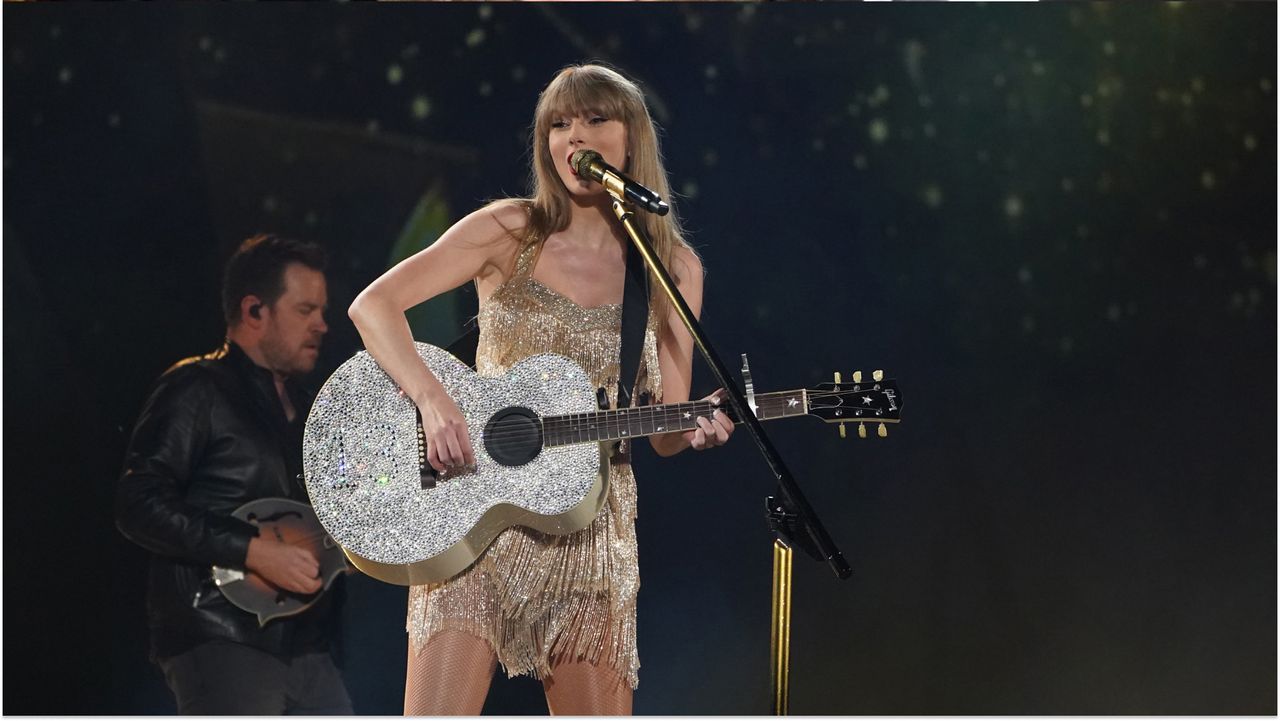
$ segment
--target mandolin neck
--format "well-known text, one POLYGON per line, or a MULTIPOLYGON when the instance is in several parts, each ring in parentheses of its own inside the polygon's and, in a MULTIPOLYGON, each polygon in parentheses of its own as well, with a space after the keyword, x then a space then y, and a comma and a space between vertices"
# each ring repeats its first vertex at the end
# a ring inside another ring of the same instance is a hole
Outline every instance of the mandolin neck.
MULTIPOLYGON (((709 416, 717 409, 721 410, 736 424, 742 422, 728 403, 713 405, 710 401, 701 400, 689 402, 596 411, 583 413, 542 417, 544 445, 554 446, 596 441, 607 441, 697 429, 697 417, 709 416)), ((755 394, 756 417, 762 421, 807 414, 808 397, 806 389, 755 394)))

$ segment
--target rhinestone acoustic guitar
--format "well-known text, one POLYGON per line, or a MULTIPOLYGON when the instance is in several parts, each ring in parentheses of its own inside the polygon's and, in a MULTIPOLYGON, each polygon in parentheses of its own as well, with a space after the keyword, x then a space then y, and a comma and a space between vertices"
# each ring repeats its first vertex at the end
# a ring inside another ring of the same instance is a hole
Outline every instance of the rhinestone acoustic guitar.
MULTIPOLYGON (((475 467, 439 477, 423 462, 423 443, 416 407, 366 351, 359 352, 336 370, 317 395, 304 429, 304 479, 317 519, 360 571, 393 584, 412 585, 445 580, 467 568, 504 528, 519 525, 554 534, 566 534, 588 527, 608 495, 608 455, 617 440, 696 428, 696 418, 715 410, 707 400, 600 411, 596 391, 584 370, 566 357, 545 353, 521 360, 500 377, 481 377, 443 349, 418 341, 416 350, 465 417, 476 460, 475 467)), ((828 383, 815 388, 748 395, 760 421, 809 414, 839 424, 868 423, 898 423, 902 402, 895 382, 879 379, 861 384, 860 375, 854 384, 828 383)), ((721 407, 735 421, 731 407, 721 407)))

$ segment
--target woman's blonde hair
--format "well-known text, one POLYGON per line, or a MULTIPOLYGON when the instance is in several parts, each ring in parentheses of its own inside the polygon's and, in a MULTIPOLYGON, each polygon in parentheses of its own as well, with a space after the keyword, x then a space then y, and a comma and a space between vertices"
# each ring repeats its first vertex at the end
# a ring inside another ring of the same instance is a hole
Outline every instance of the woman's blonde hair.
MULTIPOLYGON (((550 235, 566 228, 570 221, 571 196, 556 171, 549 147, 549 132, 556 117, 597 112, 607 118, 621 121, 626 128, 628 161, 625 170, 632 179, 659 194, 672 208, 666 216, 659 216, 641 211, 636 214, 656 253, 674 277, 679 276, 672 264, 678 247, 694 250, 685 240, 659 148, 656 129, 639 86, 616 71, 598 64, 569 65, 561 70, 541 93, 536 109, 532 134, 531 187, 532 197, 516 201, 527 209, 529 221, 523 232, 523 246, 541 242, 550 235)), ((664 326, 670 303, 654 280, 649 305, 664 326)))

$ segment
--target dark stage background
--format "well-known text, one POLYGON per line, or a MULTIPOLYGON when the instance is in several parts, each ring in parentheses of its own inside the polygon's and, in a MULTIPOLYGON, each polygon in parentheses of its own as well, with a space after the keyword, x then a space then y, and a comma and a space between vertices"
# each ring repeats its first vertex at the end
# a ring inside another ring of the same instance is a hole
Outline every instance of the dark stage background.
MULTIPOLYGON (((129 431, 148 386, 175 359, 213 349, 222 339, 217 297, 221 264, 239 239, 263 229, 321 240, 332 252, 330 333, 316 380, 359 348, 344 308, 387 265, 487 198, 524 192, 527 134, 537 92, 562 64, 600 57, 635 75, 650 92, 682 213, 708 266, 704 323, 729 363, 747 351, 761 390, 816 384, 837 370, 885 368, 905 392, 904 422, 885 439, 845 440, 813 418, 768 427, 855 572, 840 583, 823 564, 796 560, 792 711, 810 714, 1276 714, 1276 8, 1274 4, 858 5, 4 5, 4 712, 9 713, 173 713, 173 703, 145 653, 144 554, 113 530, 111 492, 129 431)), ((743 437, 718 452, 663 459, 641 453, 640 714, 767 712, 770 543, 761 511, 770 476, 743 437)), ((345 674, 359 713, 399 713, 405 654, 404 590, 355 576, 347 583, 345 674)), ((537 682, 499 675, 487 712, 546 713, 537 682)), ((443 341, 476 303, 465 291, 416 319, 423 340, 443 341)), ((712 390, 700 360, 695 393, 712 390)))

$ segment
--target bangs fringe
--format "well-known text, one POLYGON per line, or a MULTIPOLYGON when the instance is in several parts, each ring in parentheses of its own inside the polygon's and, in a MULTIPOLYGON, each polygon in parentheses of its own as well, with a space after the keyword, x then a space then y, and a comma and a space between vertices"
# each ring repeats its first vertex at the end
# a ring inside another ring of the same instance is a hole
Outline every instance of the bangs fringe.
POLYGON ((540 102, 539 124, 548 124, 553 117, 563 115, 577 115, 589 112, 599 112, 609 119, 630 120, 626 105, 625 93, 616 80, 584 68, 575 68, 557 78, 545 92, 540 102))

